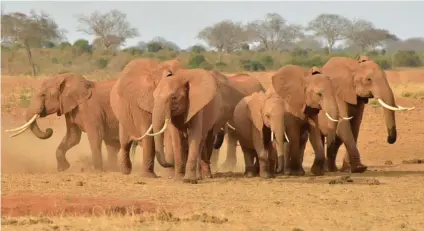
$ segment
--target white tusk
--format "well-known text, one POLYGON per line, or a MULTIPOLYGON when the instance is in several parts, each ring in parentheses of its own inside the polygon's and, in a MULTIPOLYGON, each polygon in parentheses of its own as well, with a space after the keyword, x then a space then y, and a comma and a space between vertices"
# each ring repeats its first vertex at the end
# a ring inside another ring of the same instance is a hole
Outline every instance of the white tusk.
POLYGON ((288 143, 289 143, 289 139, 288 138, 287 133, 285 133, 285 137, 288 143))
POLYGON ((405 110, 409 111, 415 109, 415 107, 413 107, 409 108, 398 105, 397 106, 397 107, 403 110, 405 110))
POLYGON ((342 117, 343 120, 349 120, 353 118, 353 116, 349 117, 342 117))
POLYGON ((147 131, 146 130, 145 134, 138 138, 134 139, 134 141, 138 141, 142 140, 145 136, 149 134, 153 128, 153 125, 151 124, 147 131))
POLYGON ((156 133, 150 134, 146 134, 149 136, 155 136, 163 133, 166 129, 170 121, 170 119, 166 119, 164 125, 162 129, 156 133))
POLYGON ((404 109, 396 107, 391 106, 385 103, 383 100, 379 99, 378 98, 378 102, 384 107, 390 110, 395 111, 403 111, 408 109, 404 109))
POLYGON ((326 112, 325 113, 325 114, 329 120, 333 121, 334 122, 338 122, 338 120, 334 119, 326 112))
POLYGON ((11 138, 16 136, 22 133, 28 129, 30 127, 26 127, 24 128, 19 131, 15 133, 10 136, 11 138))
POLYGON ((20 131, 22 129, 26 128, 36 120, 39 116, 39 114, 35 114, 30 120, 21 126, 17 128, 6 130, 4 131, 7 132, 20 131))
POLYGON ((227 126, 233 130, 237 130, 236 129, 227 122, 227 126))
POLYGON ((271 131, 271 142, 273 142, 274 133, 271 131))

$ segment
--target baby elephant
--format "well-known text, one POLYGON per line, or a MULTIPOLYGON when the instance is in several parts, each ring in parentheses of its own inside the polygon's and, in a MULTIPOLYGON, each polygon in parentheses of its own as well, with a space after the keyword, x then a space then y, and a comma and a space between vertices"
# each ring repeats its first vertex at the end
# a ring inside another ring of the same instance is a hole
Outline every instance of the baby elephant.
POLYGON ((232 124, 234 124, 240 144, 244 154, 246 170, 245 171, 245 176, 250 177, 259 175, 260 177, 267 178, 274 177, 274 170, 276 166, 277 153, 283 156, 284 150, 285 133, 283 100, 275 94, 268 92, 256 92, 251 95, 243 98, 237 105, 234 111, 232 124), (276 151, 271 143, 275 142, 276 151), (254 162, 255 156, 258 161, 254 162), (275 141, 272 140, 275 135, 275 141))

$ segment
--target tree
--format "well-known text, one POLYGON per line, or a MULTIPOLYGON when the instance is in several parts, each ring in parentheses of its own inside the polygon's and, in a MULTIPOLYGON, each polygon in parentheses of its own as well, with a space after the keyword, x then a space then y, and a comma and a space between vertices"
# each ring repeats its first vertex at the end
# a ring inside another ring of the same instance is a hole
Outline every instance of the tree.
POLYGON ((323 48, 323 44, 319 41, 317 40, 312 36, 306 36, 300 39, 300 40, 296 42, 296 46, 303 49, 318 50, 322 49, 323 48))
POLYGON ((376 47, 377 46, 382 46, 385 41, 389 40, 394 41, 398 41, 399 39, 398 37, 392 34, 387 30, 383 29, 379 29, 371 28, 358 32, 357 34, 355 43, 361 48, 361 51, 364 51, 368 49, 372 49, 376 47))
POLYGON ((99 13, 101 12, 96 11, 89 15, 81 15, 77 16, 77 19, 80 24, 78 31, 94 36, 100 40, 104 47, 108 50, 114 45, 118 47, 124 44, 127 39, 132 38, 139 36, 139 32, 136 28, 132 28, 130 24, 127 20, 125 14, 117 10, 112 10, 108 12, 103 14, 99 13))
POLYGON ((55 21, 47 14, 43 12, 39 14, 32 10, 29 15, 19 12, 14 12, 6 14, 2 14, 1 18, 2 24, 1 29, 2 39, 21 45, 25 48, 29 63, 31 67, 33 76, 36 76, 36 68, 33 59, 31 48, 40 47, 49 42, 56 42, 63 38, 64 31, 59 29, 59 28, 55 21))
POLYGON ((247 31, 240 23, 236 23, 229 20, 225 20, 212 25, 214 26, 207 27, 200 31, 197 37, 198 38, 205 41, 208 45, 215 48, 220 52, 231 52, 241 47, 241 45, 249 40, 249 36, 247 31))
POLYGON ((328 47, 328 51, 331 56, 333 45, 338 41, 345 39, 346 30, 349 24, 349 20, 342 16, 335 14, 320 14, 314 19, 308 23, 307 30, 313 31, 315 36, 324 38, 326 41, 328 47))
POLYGON ((158 36, 154 38, 147 44, 153 43, 157 43, 161 45, 162 49, 164 48, 167 49, 174 51, 179 51, 180 49, 180 48, 177 44, 162 37, 158 36))
POLYGON ((273 51, 282 50, 284 46, 293 45, 295 41, 299 38, 303 37, 302 27, 299 25, 289 25, 284 18, 280 15, 276 13, 269 13, 265 15, 265 20, 257 20, 253 22, 248 24, 248 30, 253 40, 260 43, 263 48, 268 51, 273 51))

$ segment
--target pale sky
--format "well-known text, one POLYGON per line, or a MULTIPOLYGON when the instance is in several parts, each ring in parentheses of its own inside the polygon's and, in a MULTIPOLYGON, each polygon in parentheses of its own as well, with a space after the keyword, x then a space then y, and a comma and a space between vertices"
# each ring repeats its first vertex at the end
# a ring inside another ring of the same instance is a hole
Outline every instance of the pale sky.
POLYGON ((354 1, 321 1, 305 1, 255 2, 251 1, 247 2, 236 1, 230 2, 217 1, 175 2, 154 1, 148 2, 144 1, 120 2, 104 1, 100 2, 92 1, 82 2, 77 1, 2 1, 2 7, 5 12, 19 11, 27 14, 32 8, 38 12, 42 10, 51 15, 60 27, 67 30, 66 38, 72 43, 79 38, 84 38, 90 41, 94 38, 77 31, 78 26, 75 16, 79 14, 88 14, 96 10, 106 12, 112 9, 116 9, 127 14, 127 18, 132 26, 139 29, 141 36, 127 41, 126 46, 136 45, 138 41, 148 41, 156 36, 160 36, 175 43, 184 49, 197 43, 204 43, 195 38, 198 32, 205 27, 226 19, 244 23, 258 19, 264 18, 265 14, 271 12, 280 14, 290 23, 295 23, 305 25, 316 16, 322 13, 334 13, 342 15, 350 19, 359 18, 371 21, 378 28, 387 29, 402 39, 413 37, 424 37, 424 1, 383 1, 354 1))

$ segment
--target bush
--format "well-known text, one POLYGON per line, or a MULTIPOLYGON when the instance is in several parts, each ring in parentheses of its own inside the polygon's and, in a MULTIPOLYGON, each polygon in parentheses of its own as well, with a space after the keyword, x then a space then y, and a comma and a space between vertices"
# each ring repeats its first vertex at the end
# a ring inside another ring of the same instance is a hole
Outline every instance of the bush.
POLYGON ((254 60, 241 60, 240 62, 242 66, 243 70, 248 71, 264 71, 266 69, 265 66, 258 61, 254 60))
POLYGON ((206 50, 203 46, 199 45, 195 45, 190 48, 190 49, 192 53, 200 54, 201 53, 206 52, 206 50))
POLYGON ((416 67, 421 66, 423 65, 422 61, 418 55, 415 51, 409 50, 411 51, 398 51, 394 56, 394 63, 396 66, 411 67, 416 67))
POLYGON ((274 61, 273 57, 270 56, 270 55, 266 55, 260 58, 260 62, 267 68, 271 68, 274 64, 274 61))
POLYGON ((73 45, 77 54, 79 55, 83 53, 92 53, 92 47, 87 40, 83 39, 78 39, 80 40, 75 41, 73 45))
POLYGON ((201 68, 207 70, 213 70, 214 68, 215 67, 211 64, 207 62, 204 62, 200 64, 199 68, 201 68))
POLYGON ((147 51, 150 52, 157 52, 163 49, 164 48, 162 44, 158 42, 151 42, 147 44, 147 51))
POLYGON ((387 58, 383 57, 377 57, 373 59, 383 70, 386 70, 391 68, 391 63, 387 58))
POLYGON ((143 50, 140 49, 136 47, 128 47, 130 48, 123 49, 123 53, 124 52, 131 54, 133 56, 141 56, 143 54, 143 50))
POLYGON ((292 57, 288 64, 298 65, 300 66, 309 67, 316 66, 320 67, 322 66, 328 61, 329 57, 327 56, 323 57, 319 56, 315 56, 311 57, 292 57))
POLYGON ((101 58, 97 60, 96 63, 98 67, 98 68, 102 69, 106 68, 109 62, 110 61, 106 58, 101 58))
POLYGON ((227 64, 223 62, 217 62, 215 65, 216 68, 220 71, 224 71, 227 66, 227 64))
POLYGON ((193 56, 189 59, 188 66, 190 68, 199 68, 202 63, 205 62, 206 62, 205 57, 202 55, 198 54, 193 56))
POLYGON ((57 58, 52 58, 52 63, 56 64, 60 63, 59 62, 57 58))

